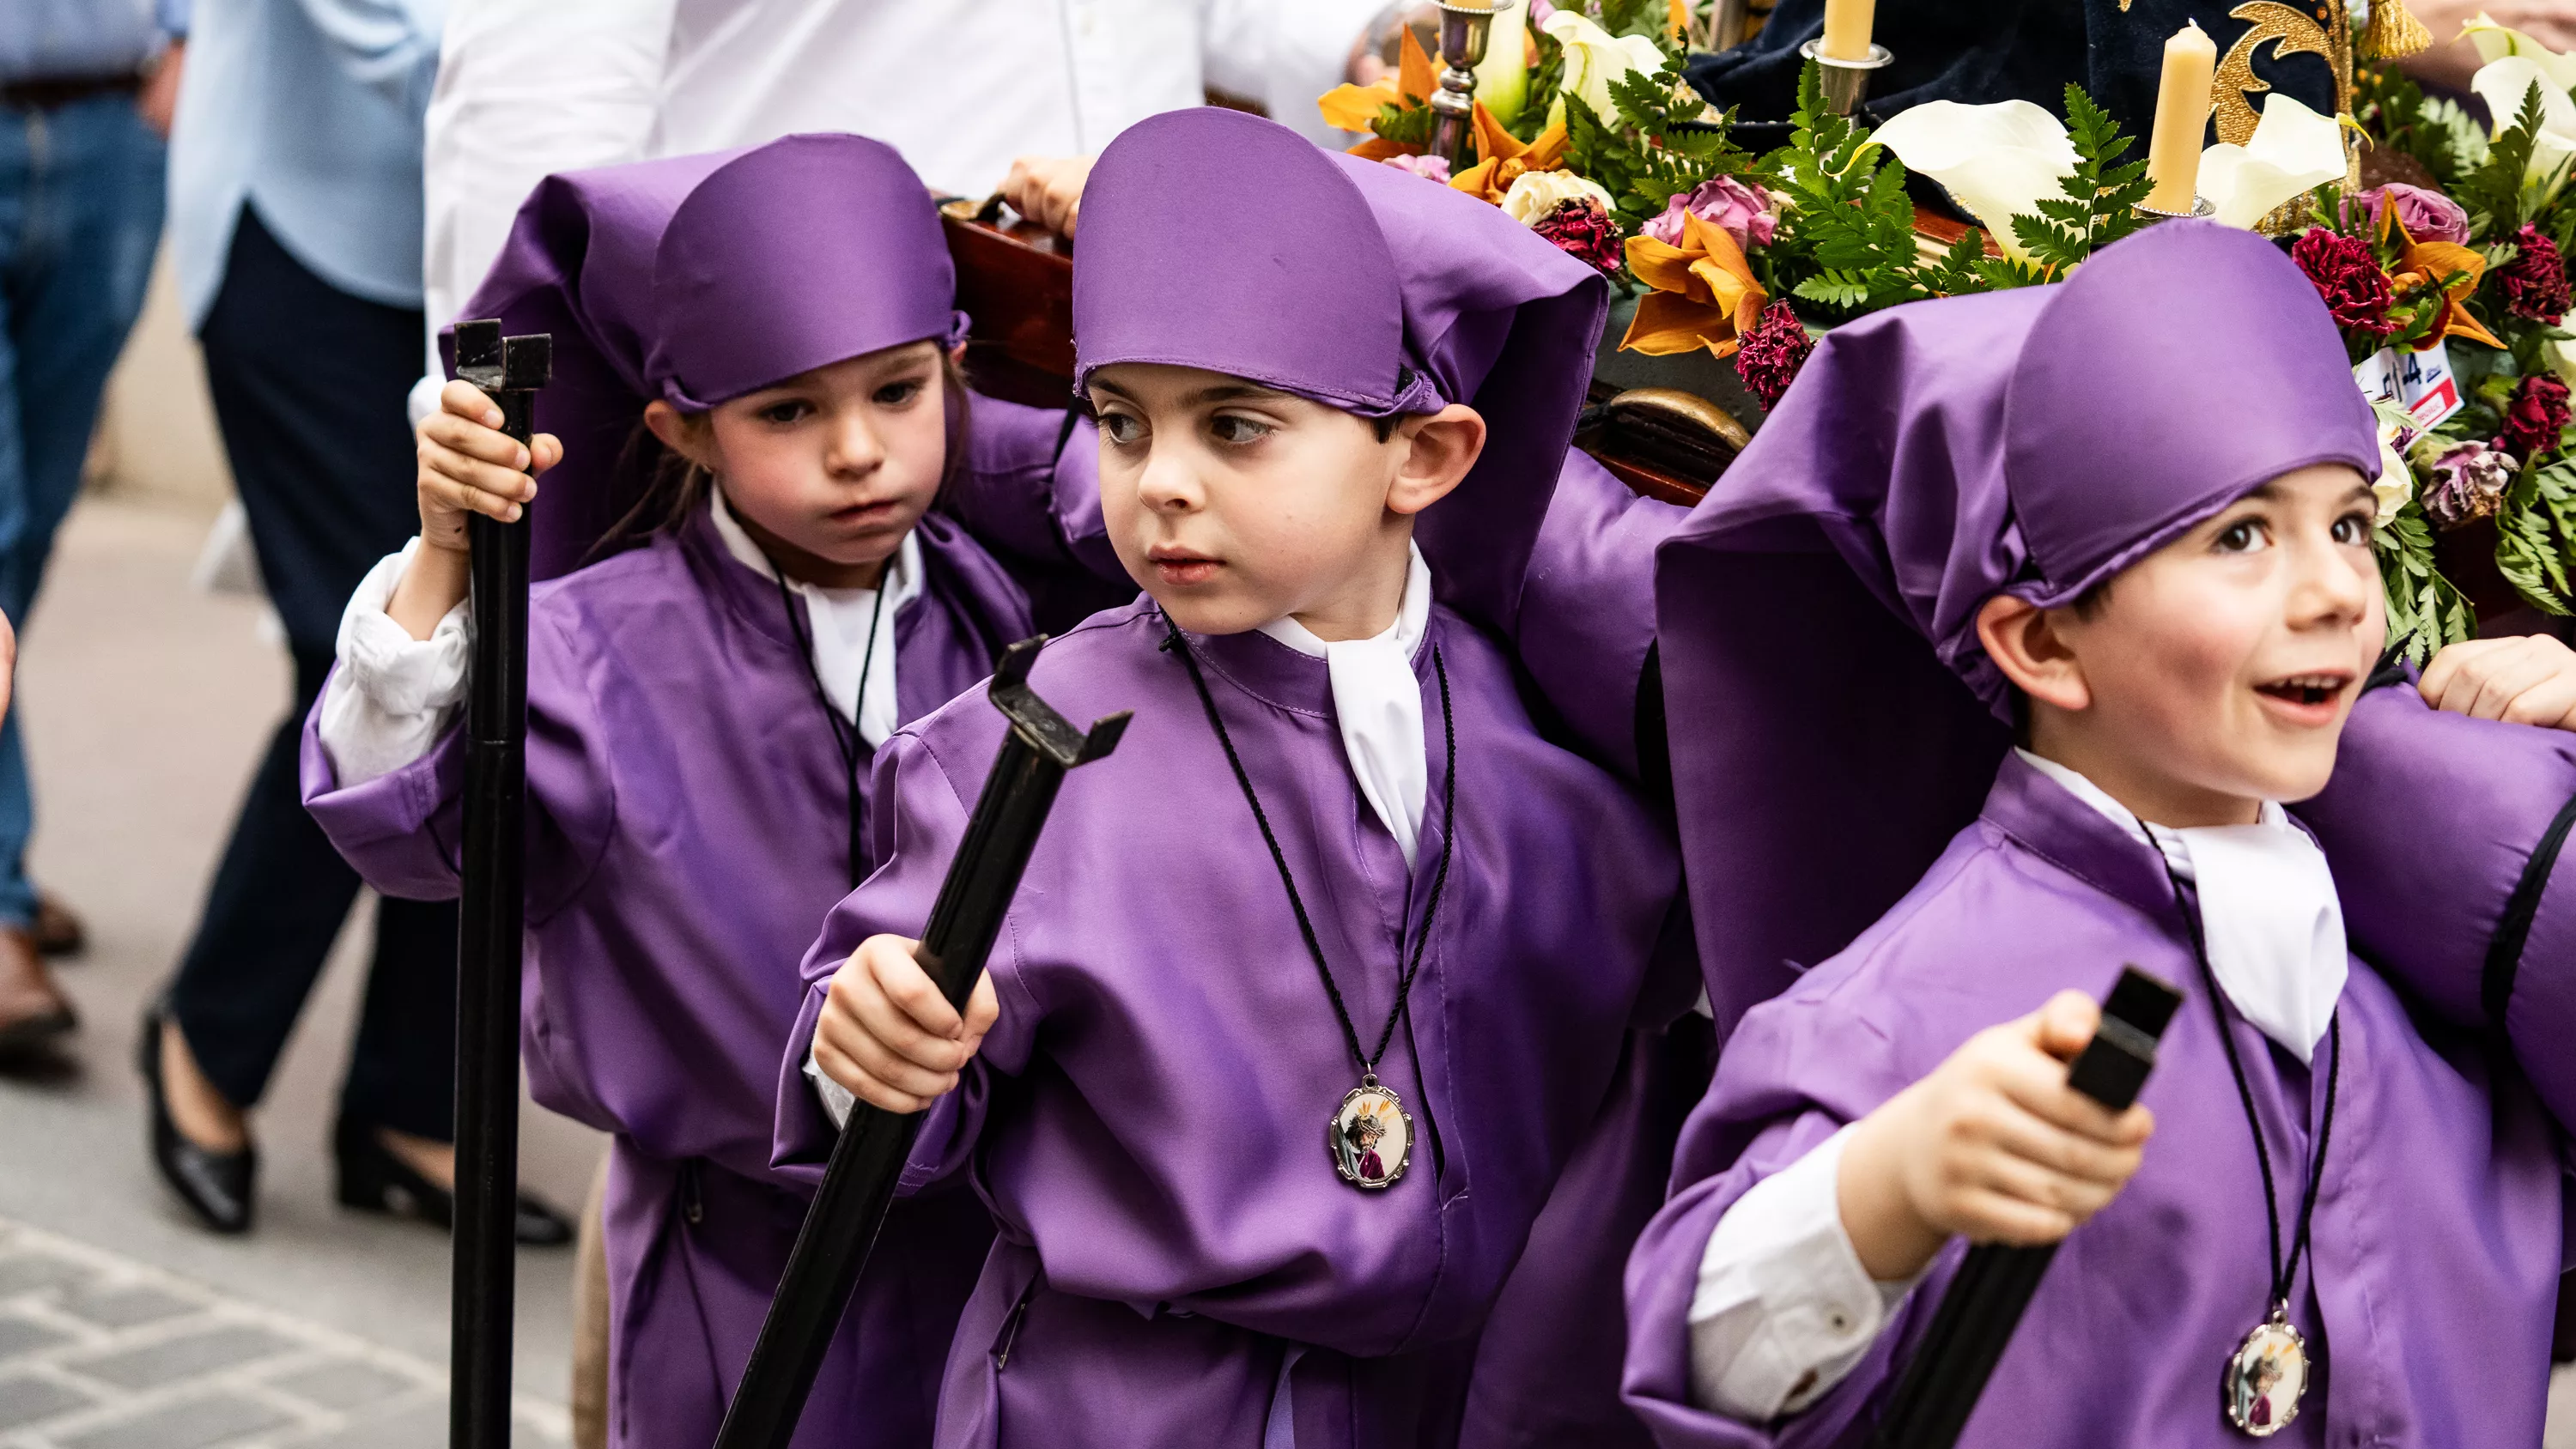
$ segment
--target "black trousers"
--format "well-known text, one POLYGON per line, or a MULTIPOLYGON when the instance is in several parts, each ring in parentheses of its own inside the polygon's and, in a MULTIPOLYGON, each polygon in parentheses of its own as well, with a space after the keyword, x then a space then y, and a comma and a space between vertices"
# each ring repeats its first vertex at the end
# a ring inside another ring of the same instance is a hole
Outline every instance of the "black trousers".
MULTIPOLYGON (((284 625, 295 664, 295 701, 259 764, 167 1001, 206 1076, 236 1106, 256 1104, 361 885, 300 803, 299 754, 302 728, 331 666, 340 613, 365 572, 417 531, 414 450, 404 400, 422 365, 423 314, 358 299, 327 284, 289 254, 245 206, 218 294, 200 333, 218 421, 268 593, 284 625)), ((457 927, 455 903, 381 902, 372 963, 340 1108, 344 1117, 442 1141, 452 1139, 457 927)))

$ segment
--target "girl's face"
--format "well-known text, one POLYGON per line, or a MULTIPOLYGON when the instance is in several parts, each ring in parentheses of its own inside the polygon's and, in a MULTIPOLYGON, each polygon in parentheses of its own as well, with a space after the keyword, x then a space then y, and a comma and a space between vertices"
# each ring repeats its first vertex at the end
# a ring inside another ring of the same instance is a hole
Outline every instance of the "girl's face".
POLYGON ((1102 367, 1088 384, 1099 422, 1102 506, 1111 540, 1124 566, 1182 628, 1205 634, 1236 633, 1293 615, 1324 639, 1368 638, 1389 625, 1401 600, 1413 514, 1450 491, 1483 447, 1483 420, 1464 406, 1402 419, 1383 440, 1370 423, 1349 413, 1226 375, 1194 368, 1138 363, 1102 367))
POLYGON ((2375 503, 2367 483, 2349 466, 2321 464, 2275 479, 2115 578, 2096 608, 2051 610, 2045 617, 2061 648, 2031 692, 2033 747, 2083 773, 2149 820, 2176 826, 2249 822, 2259 801, 2300 801, 2322 790, 2333 768, 2341 727, 2385 639, 2384 601, 2370 543, 2375 503))
POLYGON ((737 519, 790 576, 827 586, 868 586, 933 501, 947 465, 947 400, 939 345, 928 339, 836 362, 720 404, 708 414, 706 424, 674 438, 655 425, 656 434, 714 472, 737 519))

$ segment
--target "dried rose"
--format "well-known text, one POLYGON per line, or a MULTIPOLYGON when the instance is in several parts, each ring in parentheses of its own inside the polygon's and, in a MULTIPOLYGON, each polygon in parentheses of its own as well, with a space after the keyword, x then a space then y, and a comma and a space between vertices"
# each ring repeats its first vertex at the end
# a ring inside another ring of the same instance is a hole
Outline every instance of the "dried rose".
POLYGON ((1381 163, 1445 185, 1450 181, 1450 163, 1446 157, 1434 155, 1395 155, 1382 158, 1381 163))
POLYGON ((1682 246, 1682 215, 1686 210, 1727 230, 1742 249, 1770 245, 1778 223, 1777 205, 1763 187, 1738 181, 1731 177, 1717 177, 1699 184, 1689 195, 1671 195, 1666 210, 1642 226, 1641 231, 1671 246, 1682 246))
POLYGON ((1762 311, 1755 327, 1743 337, 1735 361, 1739 377, 1767 409, 1778 404, 1815 345, 1787 302, 1773 302, 1762 311))
POLYGON ((2292 257, 2320 292, 2339 327, 2348 332, 2374 339, 2389 336, 2396 327, 2387 314, 2394 300, 2390 280, 2375 260, 2367 242, 2319 227, 2311 227, 2293 246, 2292 257))
POLYGON ((2565 263, 2556 245, 2534 227, 2526 224, 2512 238, 2520 250, 2514 260, 2493 271, 2492 278, 2499 286, 2508 311, 2523 319, 2554 324, 2571 309, 2570 288, 2565 263))
POLYGON ((1623 263, 1622 236, 1615 222, 1599 202, 1586 196, 1562 201, 1532 225, 1532 230, 1570 255, 1609 275, 1616 275, 1623 263))
POLYGON ((2443 194, 2400 182, 2392 182, 2354 195, 2344 203, 2344 214, 2348 219, 2358 213, 2366 216, 2376 225, 2385 207, 2393 205, 2406 233, 2417 242, 2467 243, 2470 222, 2465 208, 2443 194))
POLYGON ((2569 384, 2552 375, 2532 375, 2521 379, 2505 418, 2502 444, 2521 458, 2536 460, 2559 447, 2561 436, 2571 419, 2569 384))
POLYGON ((2490 516, 2500 509, 2505 492, 2520 469, 2514 455, 2474 440, 2449 449, 2433 464, 2423 502, 2426 511, 2440 527, 2452 528, 2478 517, 2490 516))

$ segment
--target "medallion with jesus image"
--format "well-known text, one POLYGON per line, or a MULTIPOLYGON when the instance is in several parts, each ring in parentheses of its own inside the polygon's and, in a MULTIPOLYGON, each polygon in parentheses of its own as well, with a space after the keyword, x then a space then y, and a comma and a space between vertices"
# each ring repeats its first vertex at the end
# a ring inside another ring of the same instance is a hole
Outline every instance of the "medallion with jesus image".
POLYGON ((1412 1120, 1393 1091, 1377 1084, 1372 1076, 1347 1094, 1327 1129, 1327 1146, 1340 1177, 1358 1187, 1375 1191, 1392 1185, 1407 1169, 1412 1141, 1412 1120))
POLYGON ((2252 1437, 2271 1437, 2295 1420, 2308 1378, 2304 1337, 2287 1322, 2286 1315, 2277 1309, 2272 1317, 2249 1333, 2227 1365, 2224 1390, 2225 1411, 2232 1426, 2252 1437))

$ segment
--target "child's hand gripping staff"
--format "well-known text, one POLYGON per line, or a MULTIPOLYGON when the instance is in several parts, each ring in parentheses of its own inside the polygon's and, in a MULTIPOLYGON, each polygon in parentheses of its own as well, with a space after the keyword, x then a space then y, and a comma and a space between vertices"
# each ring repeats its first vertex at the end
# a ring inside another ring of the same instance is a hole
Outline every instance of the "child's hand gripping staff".
MULTIPOLYGON (((503 1449, 510 1439, 519 1067, 518 1046, 524 895, 524 818, 530 527, 523 507, 508 521, 476 511, 466 518, 475 637, 468 691, 457 1038, 456 1167, 452 1300, 450 1443, 460 1449, 503 1449)), ((488 394, 502 416, 498 427, 524 450, 533 447, 533 400, 552 375, 550 335, 503 336, 499 320, 459 322, 454 328, 457 377, 488 394)))
POLYGON ((1841 1164, 1840 1195, 1847 1226, 1873 1277, 1902 1278, 1920 1269, 1951 1231, 1979 1239, 1952 1280, 1877 1429, 1876 1449, 1949 1449, 1956 1441, 2066 1233, 2108 1203, 2135 1170, 2152 1123, 2135 1101, 2180 996, 2166 984, 2130 966, 2124 970, 2065 1076, 2063 1093, 2031 1077, 2038 1054, 2062 1055, 2082 1039, 2090 1004, 2067 992, 2030 1017, 1984 1032, 1858 1128, 1841 1164))
MULTIPOLYGON (((866 1261, 933 1093, 918 1094, 914 1109, 900 1112, 862 1100, 844 1125, 718 1437, 717 1449, 786 1449, 826 1349, 866 1261)), ((1011 645, 989 685, 988 696, 1011 724, 911 957, 962 1021, 984 977, 984 965, 1066 771, 1112 753, 1130 716, 1122 711, 1079 731, 1029 689, 1026 681, 1045 636, 1011 645)), ((983 986, 984 1019, 990 1021, 990 988, 983 986)))

